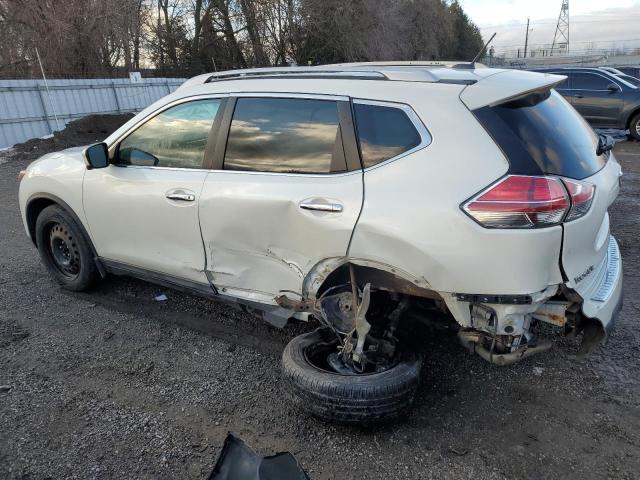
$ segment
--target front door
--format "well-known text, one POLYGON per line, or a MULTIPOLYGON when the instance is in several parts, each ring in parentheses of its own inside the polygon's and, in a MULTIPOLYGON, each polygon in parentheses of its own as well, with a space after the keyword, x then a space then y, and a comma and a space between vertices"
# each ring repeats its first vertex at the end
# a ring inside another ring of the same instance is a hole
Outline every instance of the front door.
POLYGON ((204 168, 204 159, 214 120, 224 100, 217 98, 187 101, 170 107, 146 121, 115 146, 115 154, 111 164, 106 168, 87 171, 84 179, 83 190, 84 207, 90 230, 98 255, 107 261, 126 268, 132 267, 162 274, 165 280, 179 279, 209 288, 205 270, 205 258, 198 217, 200 195, 208 170, 204 168))
POLYGON ((301 294, 303 278, 316 263, 330 257, 344 257, 347 253, 351 236, 362 206, 363 180, 347 98, 283 95, 288 98, 264 97, 241 97, 236 99, 233 114, 228 116, 229 130, 226 151, 220 154, 220 164, 206 177, 200 204, 200 219, 211 280, 220 293, 264 303, 274 303, 274 297, 281 293, 295 297, 301 294))
POLYGON ((571 84, 571 102, 574 107, 588 122, 594 126, 603 127, 613 127, 617 125, 619 116, 624 104, 623 93, 620 87, 610 79, 597 73, 585 72, 577 72, 572 73, 571 84))

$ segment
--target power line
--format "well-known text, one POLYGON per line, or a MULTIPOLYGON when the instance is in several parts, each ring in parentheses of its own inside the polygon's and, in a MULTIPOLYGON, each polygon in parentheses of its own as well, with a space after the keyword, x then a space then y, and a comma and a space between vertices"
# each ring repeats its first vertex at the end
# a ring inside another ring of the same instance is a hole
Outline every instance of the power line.
MULTIPOLYGON (((603 40, 593 40, 583 41, 577 42, 573 40, 572 45, 580 44, 601 43, 610 43, 623 42, 636 41, 640 41, 640 38, 632 38, 630 39, 603 40)), ((514 48, 521 47, 523 44, 517 44, 513 45, 495 45, 495 48, 514 48)), ((545 46, 550 45, 547 43, 530 43, 529 46, 545 46)))
MULTIPOLYGON (((500 28, 519 28, 527 24, 525 22, 516 22, 518 23, 499 24, 495 25, 485 26, 479 27, 480 30, 500 28)), ((612 17, 606 16, 608 17, 598 20, 572 20, 571 24, 594 23, 602 23, 608 20, 615 20, 617 19, 612 17)), ((532 25, 557 25, 557 21, 534 21, 529 23, 532 25)), ((640 15, 627 15, 623 16, 620 16, 618 20, 629 20, 640 19, 640 15)))

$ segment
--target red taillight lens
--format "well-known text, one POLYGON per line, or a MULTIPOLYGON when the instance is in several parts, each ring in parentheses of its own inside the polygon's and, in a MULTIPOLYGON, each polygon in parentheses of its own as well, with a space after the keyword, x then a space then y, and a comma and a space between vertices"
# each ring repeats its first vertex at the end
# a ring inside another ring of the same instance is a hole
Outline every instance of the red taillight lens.
POLYGON ((560 179, 551 177, 510 175, 499 181, 488 189, 463 205, 463 209, 483 226, 491 228, 534 228, 551 226, 560 223, 569 209, 570 201, 560 179))
POLYGON ((571 208, 565 220, 566 221, 574 220, 583 216, 588 212, 593 201, 595 190, 595 186, 589 183, 566 179, 563 178, 562 180, 571 198, 571 208))

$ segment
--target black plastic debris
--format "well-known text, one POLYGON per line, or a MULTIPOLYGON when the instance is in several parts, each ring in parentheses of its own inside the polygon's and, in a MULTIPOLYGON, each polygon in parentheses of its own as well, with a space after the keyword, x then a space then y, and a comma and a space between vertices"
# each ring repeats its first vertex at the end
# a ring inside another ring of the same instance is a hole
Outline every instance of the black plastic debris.
POLYGON ((260 456, 243 441, 230 431, 226 438, 215 467, 208 480, 309 480, 309 478, 293 455, 287 451, 270 456, 260 456))

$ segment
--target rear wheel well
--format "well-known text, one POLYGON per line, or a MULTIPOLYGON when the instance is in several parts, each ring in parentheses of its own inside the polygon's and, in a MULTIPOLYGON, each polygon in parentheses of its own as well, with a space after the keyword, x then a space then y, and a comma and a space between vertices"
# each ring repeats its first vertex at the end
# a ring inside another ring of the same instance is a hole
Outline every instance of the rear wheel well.
POLYGON ((626 123, 626 129, 630 129, 631 123, 632 120, 638 115, 640 115, 640 108, 638 108, 632 112, 629 116, 626 123))

